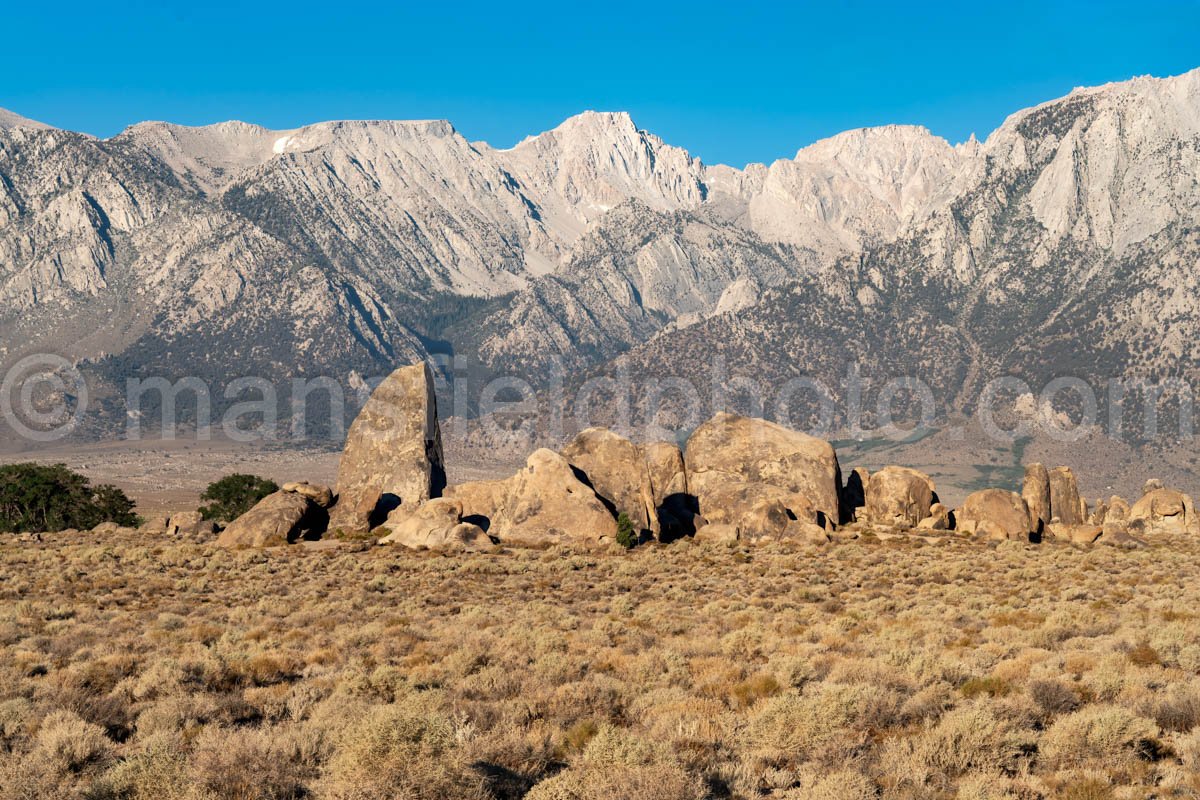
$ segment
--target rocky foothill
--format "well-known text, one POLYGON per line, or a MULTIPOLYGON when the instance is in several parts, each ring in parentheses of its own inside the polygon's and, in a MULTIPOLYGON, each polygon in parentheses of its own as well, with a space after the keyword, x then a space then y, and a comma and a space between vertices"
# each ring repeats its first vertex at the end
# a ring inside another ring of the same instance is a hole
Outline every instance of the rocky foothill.
POLYGON ((361 539, 411 548, 445 549, 562 543, 586 548, 617 541, 622 525, 633 535, 625 544, 693 538, 711 542, 749 542, 784 538, 814 544, 860 538, 952 536, 984 541, 1052 542, 1141 548, 1159 536, 1197 535, 1200 526, 1191 496, 1151 479, 1135 503, 1116 496, 1086 503, 1071 468, 1028 464, 1020 493, 994 487, 974 492, 955 510, 943 504, 929 475, 903 466, 888 466, 871 473, 859 467, 844 477, 835 450, 828 442, 758 419, 721 412, 694 430, 684 449, 667 442, 637 444, 609 430, 594 427, 578 433, 560 452, 541 448, 529 455, 524 467, 508 478, 447 485, 430 368, 420 364, 398 369, 378 387, 348 434, 335 489, 305 482, 287 483, 221 530, 194 511, 148 521, 141 530, 236 548, 278 546, 309 540, 361 539))

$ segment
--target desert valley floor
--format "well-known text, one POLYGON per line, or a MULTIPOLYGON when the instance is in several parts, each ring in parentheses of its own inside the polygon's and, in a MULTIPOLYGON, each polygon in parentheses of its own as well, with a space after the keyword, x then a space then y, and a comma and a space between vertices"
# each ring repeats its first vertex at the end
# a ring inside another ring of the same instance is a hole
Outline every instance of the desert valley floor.
POLYGON ((1200 790, 1199 542, 1189 537, 1134 550, 1054 544, 979 544, 946 534, 881 541, 871 536, 818 548, 787 542, 748 546, 679 542, 587 554, 559 547, 439 555, 344 541, 331 548, 299 547, 233 551, 136 535, 50 536, 40 543, 0 542, 0 686, 0 798, 605 798, 810 798, 814 800, 1195 797, 1200 790))

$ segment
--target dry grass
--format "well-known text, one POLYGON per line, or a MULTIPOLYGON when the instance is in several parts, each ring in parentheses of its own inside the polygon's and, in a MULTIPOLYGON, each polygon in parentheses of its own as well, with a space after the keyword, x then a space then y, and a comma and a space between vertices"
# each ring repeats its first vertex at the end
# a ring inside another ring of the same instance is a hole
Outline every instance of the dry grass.
POLYGON ((52 539, 41 545, 0 542, 0 800, 36 798, 140 799, 437 798, 627 799, 726 798, 965 800, 1196 797, 1200 787, 1200 643, 1194 613, 1200 606, 1200 542, 1136 551, 1005 544, 991 548, 948 538, 930 543, 859 541, 814 550, 780 543, 754 548, 679 543, 597 555, 550 548, 448 556, 350 544, 335 550, 228 551, 128 539, 52 539))

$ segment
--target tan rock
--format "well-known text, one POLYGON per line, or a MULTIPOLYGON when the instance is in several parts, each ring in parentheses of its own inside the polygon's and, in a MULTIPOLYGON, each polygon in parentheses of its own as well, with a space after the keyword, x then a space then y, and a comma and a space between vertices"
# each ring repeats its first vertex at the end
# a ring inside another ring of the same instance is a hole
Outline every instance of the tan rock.
POLYGON ((1129 504, 1124 498, 1114 495, 1109 498, 1105 515, 1105 522, 1119 522, 1128 521, 1131 509, 1129 504))
POLYGON ((328 508, 332 506, 334 497, 331 488, 322 485, 310 483, 306 481, 284 483, 281 487, 282 491, 303 495, 317 505, 323 508, 328 508))
POLYGON ((561 451, 561 455, 584 474, 597 495, 611 507, 614 514, 625 513, 638 531, 648 531, 657 537, 660 529, 650 474, 641 448, 615 432, 602 428, 589 428, 577 434, 561 451))
POLYGON ((1088 524, 1064 525, 1056 523, 1047 528, 1047 532, 1054 539, 1078 545, 1090 545, 1100 538, 1104 531, 1102 526, 1088 524))
POLYGON ((696 529, 698 506, 694 497, 690 494, 683 454, 677 445, 666 442, 653 442, 641 447, 650 477, 656 513, 658 517, 660 529, 659 540, 668 541, 693 534, 696 529))
POLYGON ((187 511, 185 512, 176 512, 170 516, 165 533, 169 536, 180 537, 197 542, 209 542, 217 533, 217 524, 211 520, 204 520, 200 511, 187 511))
POLYGON ((1056 520, 1066 525, 1081 524, 1086 521, 1086 505, 1080 498, 1076 477, 1070 467, 1060 466, 1049 471, 1050 505, 1051 520, 1056 520))
POLYGON ((819 524, 839 522, 840 468, 833 447, 827 442, 766 421, 721 412, 699 427, 688 440, 685 457, 689 489, 697 497, 700 513, 710 519, 711 493, 726 483, 761 483, 807 499, 810 507, 820 514, 819 524))
POLYGON ((870 475, 866 488, 863 512, 869 521, 901 527, 914 527, 929 515, 935 493, 934 482, 925 474, 913 469, 897 466, 888 466, 870 475))
POLYGON ((687 474, 683 454, 677 445, 667 442, 653 442, 641 446, 643 457, 650 479, 654 504, 656 508, 661 508, 669 503, 672 498, 683 497, 688 494, 687 474))
POLYGON ((1025 466, 1021 495, 1029 508, 1030 516, 1030 530, 1036 532, 1042 532, 1046 525, 1051 522, 1051 499, 1049 473, 1043 464, 1035 462, 1025 466))
POLYGON ((973 533, 988 538, 999 538, 1022 541, 1030 541, 1030 515, 1024 499, 1016 493, 999 489, 985 489, 969 495, 955 515, 957 529, 965 533, 973 533))
POLYGON ((425 547, 433 549, 443 544, 452 529, 462 522, 462 502, 453 498, 435 498, 415 507, 400 506, 389 514, 383 526, 391 532, 379 540, 380 545, 401 545, 412 548, 425 547))
POLYGON ((1176 490, 1163 488, 1153 490, 1141 498, 1131 507, 1128 517, 1129 522, 1140 522, 1145 533, 1157 533, 1172 534, 1195 533, 1200 522, 1197 518, 1193 502, 1190 496, 1176 490))
POLYGON ((701 501, 709 524, 729 524, 738 528, 743 539, 784 538, 789 524, 796 521, 813 522, 817 516, 807 496, 768 484, 731 480, 709 474, 696 475, 694 482, 703 493, 701 501))
POLYGON ((740 532, 737 526, 725 523, 711 523, 698 528, 695 533, 694 539, 701 542, 726 544, 737 542, 740 538, 740 532))
MULTIPOLYGON (((808 544, 821 545, 828 544, 834 535, 821 526, 811 522, 792 520, 785 530, 782 538, 802 541, 808 544)), ((841 536, 836 538, 844 539, 849 538, 848 536, 841 536)), ((857 538, 856 532, 853 538, 857 538)))
POLYGON ((364 532, 381 524, 391 510, 404 504, 416 505, 440 494, 445 482, 442 449, 433 378, 428 366, 422 363, 396 370, 378 386, 350 428, 339 466, 336 491, 337 499, 331 513, 330 527, 348 532, 364 532))
POLYGON ((928 516, 920 521, 917 526, 919 529, 930 530, 951 530, 954 526, 954 519, 952 511, 947 507, 940 503, 934 503, 930 507, 928 516))
POLYGON ((202 522, 203 517, 200 511, 186 511, 173 513, 169 519, 169 527, 176 527, 182 530, 187 530, 202 522))
POLYGON ((472 523, 462 522, 449 531, 442 549, 480 549, 492 546, 492 540, 482 528, 472 523))
POLYGON ((168 517, 159 516, 147 518, 138 529, 139 533, 148 534, 161 534, 166 533, 170 525, 170 520, 168 517))
POLYGON ((530 455, 524 468, 506 481, 503 502, 492 518, 487 533, 505 543, 541 544, 558 542, 596 544, 603 538, 615 538, 617 530, 615 518, 593 490, 577 478, 569 462, 559 454, 547 449, 539 449, 530 455))
POLYGON ((263 547, 287 544, 319 528, 324 530, 325 514, 306 497, 299 494, 280 490, 265 497, 251 509, 231 523, 218 537, 216 544, 223 547, 263 547))
POLYGON ((486 532, 490 530, 492 518, 497 514, 506 502, 509 485, 506 480, 484 480, 464 483, 447 488, 442 495, 447 498, 453 498, 462 504, 462 519, 466 522, 477 525, 486 532))

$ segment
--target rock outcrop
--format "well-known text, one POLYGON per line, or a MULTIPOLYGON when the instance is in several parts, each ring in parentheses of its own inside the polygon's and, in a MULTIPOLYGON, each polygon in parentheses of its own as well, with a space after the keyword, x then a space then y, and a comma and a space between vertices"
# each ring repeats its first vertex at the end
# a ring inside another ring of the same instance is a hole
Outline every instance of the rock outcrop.
POLYGON ((1107 502, 1107 509, 1105 513, 1105 521, 1114 522, 1128 521, 1130 516, 1131 508, 1127 500, 1121 497, 1112 495, 1107 502))
POLYGON ((683 454, 677 445, 666 442, 652 442, 641 447, 646 466, 650 476, 654 505, 660 528, 660 539, 667 541, 696 532, 698 508, 694 497, 689 492, 686 468, 683 454))
POLYGON ((591 545, 615 538, 617 529, 614 515, 592 488, 581 480, 572 465, 559 453, 543 448, 530 455, 524 468, 506 480, 472 482, 448 488, 444 497, 461 504, 462 520, 475 524, 501 543, 537 545, 560 543, 591 545))
POLYGON ((922 520, 930 516, 930 509, 936 498, 934 483, 926 474, 913 469, 896 466, 888 466, 870 475, 866 487, 863 514, 867 521, 905 528, 917 526, 922 520))
POLYGON ((919 521, 917 527, 920 529, 940 531, 955 529, 955 517, 953 511, 938 501, 931 505, 928 516, 919 521))
POLYGON ((333 505, 334 495, 330 488, 323 485, 310 483, 306 481, 284 483, 281 487, 282 491, 295 493, 306 497, 321 508, 329 508, 333 505))
POLYGON ((791 538, 799 533, 799 524, 814 524, 817 513, 807 496, 769 484, 740 481, 721 481, 708 484, 700 500, 704 518, 708 524, 729 525, 738 528, 741 539, 774 539, 791 538))
POLYGON ((379 540, 379 544, 398 544, 412 549, 423 548, 436 550, 466 548, 471 549, 489 546, 492 542, 485 532, 477 525, 462 522, 463 508, 461 501, 444 497, 430 500, 414 508, 401 506, 391 512, 385 524, 390 533, 379 540))
POLYGON ((336 491, 337 497, 331 513, 330 528, 354 533, 365 532, 383 523, 391 511, 406 504, 414 506, 440 494, 446 484, 433 378, 428 365, 421 363, 396 370, 377 387, 350 428, 339 466, 336 491))
POLYGON ((1087 511, 1086 504, 1080 497, 1076 476, 1070 467, 1060 466, 1048 471, 1051 520, 1067 525, 1085 524, 1087 520, 1087 511))
POLYGON ((700 514, 714 522, 720 521, 714 514, 735 514, 739 510, 720 507, 732 490, 756 502, 766 497, 783 502, 792 518, 825 526, 839 522, 840 469, 834 448, 827 442, 764 420, 721 412, 698 428, 688 440, 685 457, 689 490, 697 497, 700 514), (745 484, 760 484, 758 491, 730 488, 745 484))
POLYGON ((305 537, 323 532, 328 522, 328 516, 324 509, 314 503, 306 495, 281 489, 264 498, 248 511, 229 524, 217 539, 216 544, 223 547, 262 547, 284 545, 305 537))
POLYGON ((1200 533, 1200 522, 1197 518, 1192 498, 1188 495, 1174 489, 1159 488, 1150 490, 1131 507, 1127 519, 1131 525, 1138 525, 1145 533, 1182 534, 1191 534, 1200 533))
POLYGON ((1029 508, 1030 516, 1030 530, 1040 533, 1051 520, 1051 497, 1049 472, 1043 464, 1034 462, 1025 466, 1021 495, 1029 508))
POLYGON ((641 446, 644 460, 650 477, 654 504, 657 509, 668 505, 675 498, 686 496, 688 492, 687 475, 683 453, 677 445, 667 442, 653 442, 641 446))
POLYGON ((1030 541, 1030 516, 1028 507, 1023 498, 1014 492, 994 488, 978 491, 968 496, 956 514, 957 529, 965 533, 975 534, 988 539, 1002 539, 1022 541, 1030 541))
POLYGON ((609 430, 601 428, 589 428, 576 435, 561 451, 561 455, 575 468, 581 472, 584 479, 615 514, 626 513, 636 530, 658 536, 660 529, 651 477, 641 448, 629 440, 609 430))

